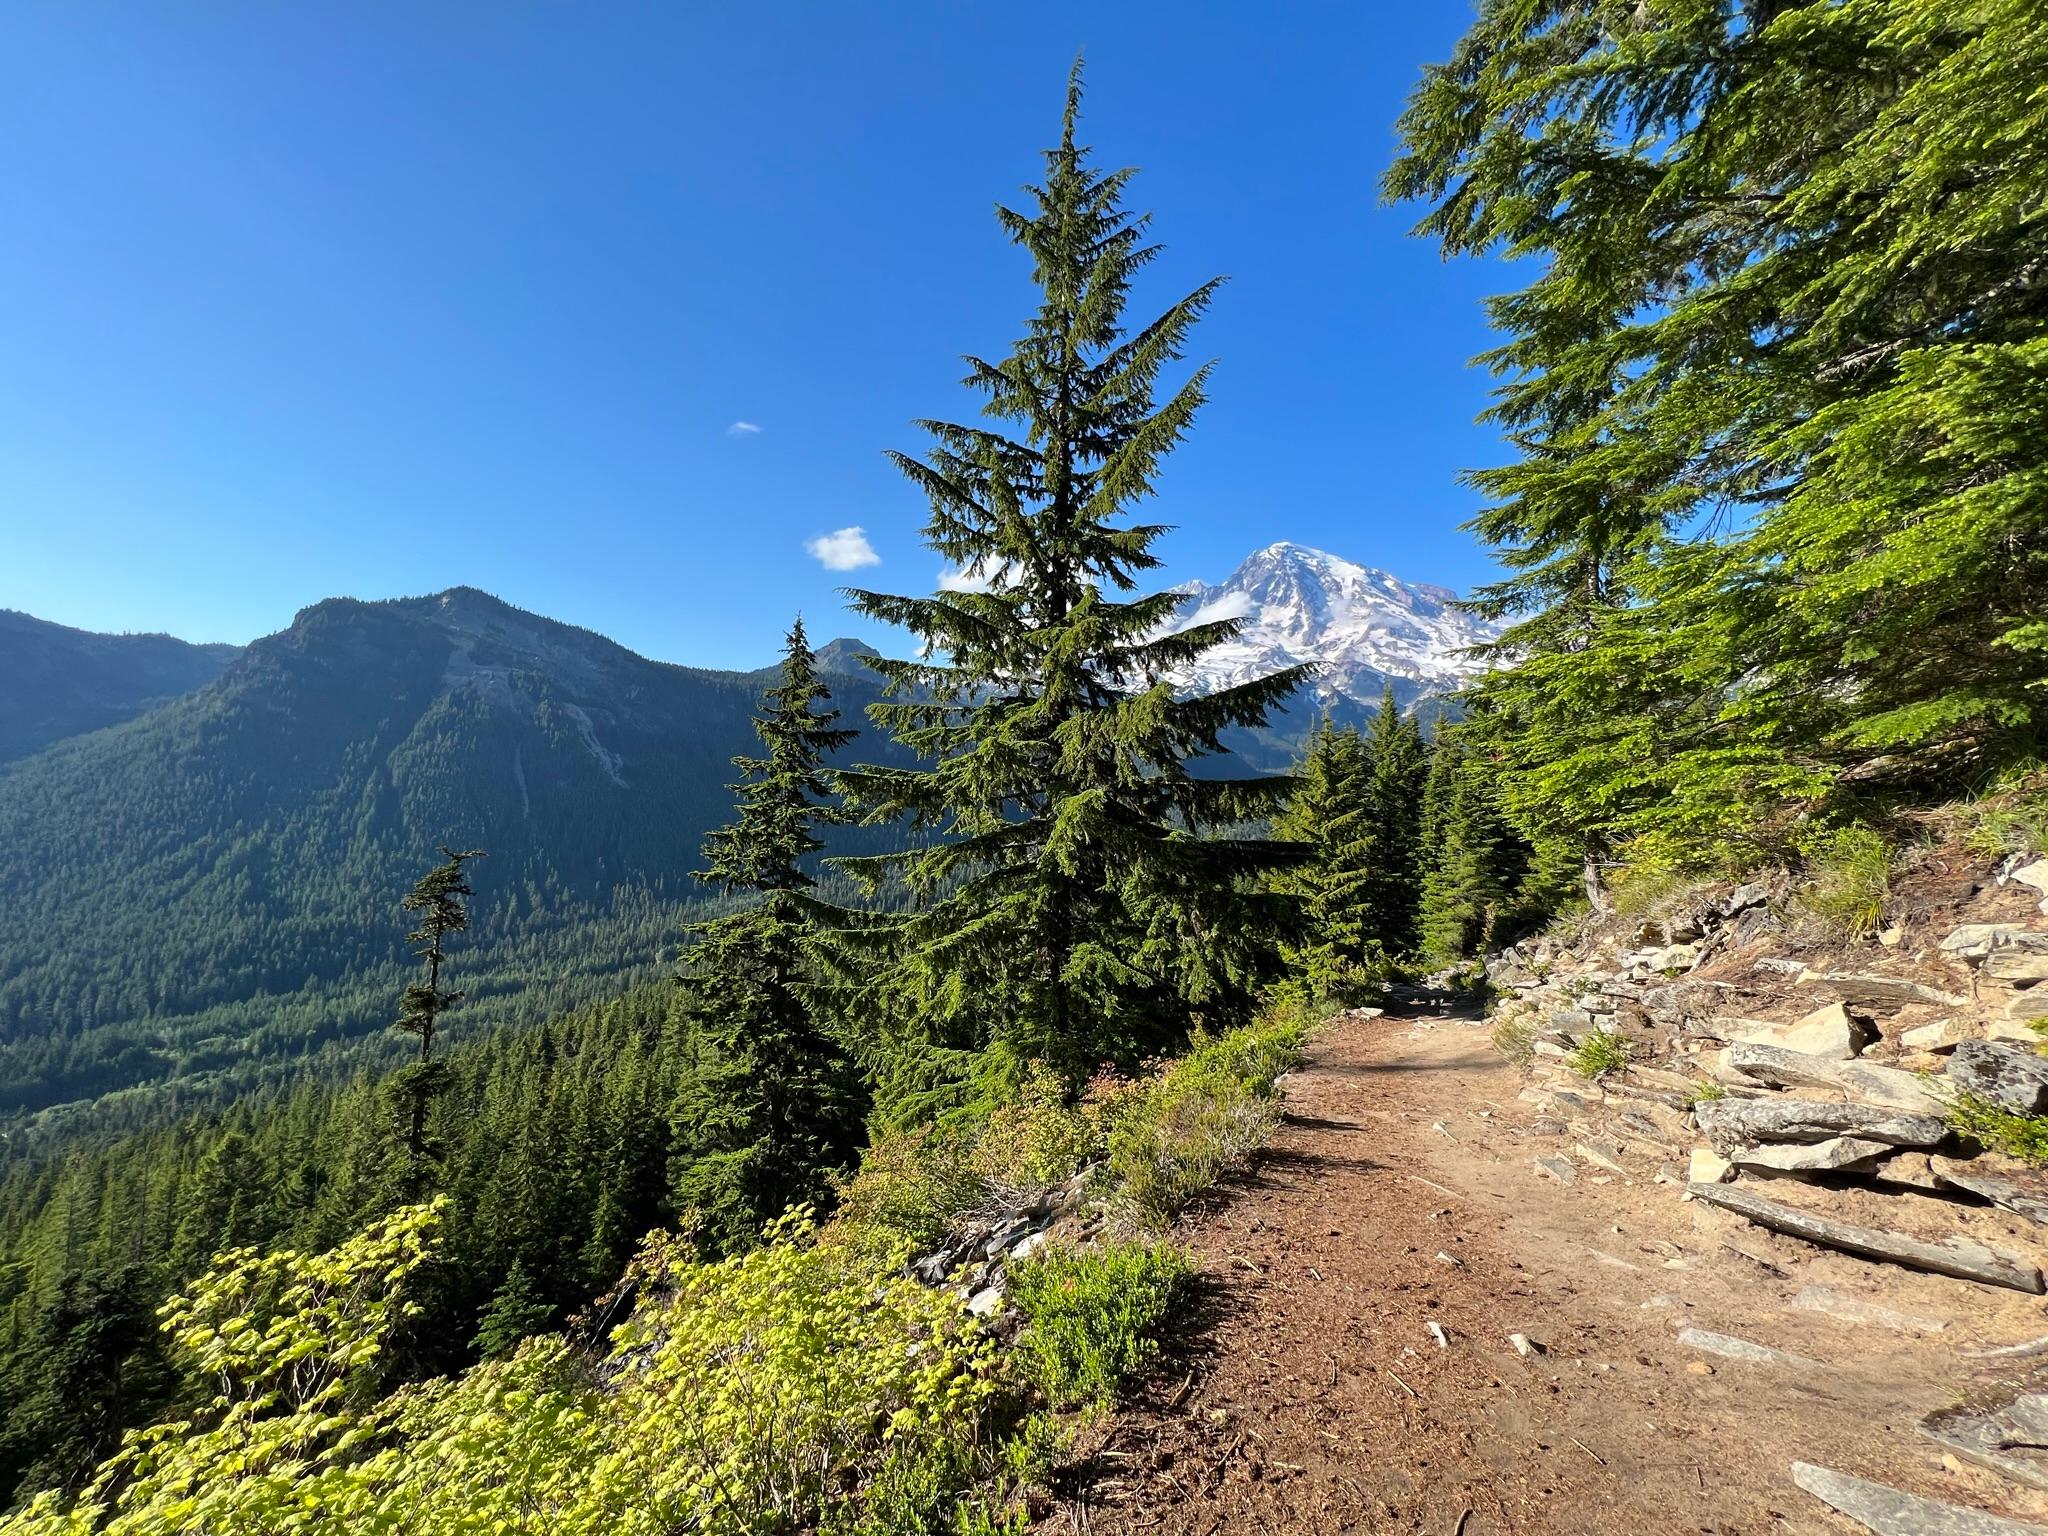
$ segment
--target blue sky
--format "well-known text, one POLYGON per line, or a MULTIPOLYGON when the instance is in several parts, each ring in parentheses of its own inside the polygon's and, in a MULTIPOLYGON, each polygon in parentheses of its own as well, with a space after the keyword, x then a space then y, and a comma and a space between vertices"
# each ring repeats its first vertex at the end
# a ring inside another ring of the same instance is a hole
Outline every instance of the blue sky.
POLYGON ((1085 47, 1091 88, 1084 133, 1104 161, 1143 167, 1135 192, 1167 248, 1143 297, 1160 304, 1215 273, 1231 278, 1195 346, 1219 361, 1211 407, 1168 467, 1158 502, 1171 578, 1219 579, 1250 550, 1285 537, 1460 588, 1487 576, 1488 561, 1457 526, 1476 506, 1457 471, 1501 458, 1495 434, 1472 424, 1492 382, 1466 360, 1487 343, 1480 301, 1506 274, 1481 263, 1446 264, 1375 196, 1397 113, 1423 62, 1444 57, 1470 14, 1466 5, 841 3, 645 4, 32 0, 11 12, 0 86, 0 603, 69 624, 243 642, 329 594, 385 598, 470 583, 667 660, 758 665, 798 608, 817 634, 874 634, 845 614, 811 541, 858 526, 882 563, 853 573, 864 585, 930 591, 939 563, 916 541, 925 509, 882 452, 920 447, 911 418, 967 412, 959 355, 1001 352, 1028 312, 1028 268, 990 213, 1038 170, 1071 57, 1085 47))

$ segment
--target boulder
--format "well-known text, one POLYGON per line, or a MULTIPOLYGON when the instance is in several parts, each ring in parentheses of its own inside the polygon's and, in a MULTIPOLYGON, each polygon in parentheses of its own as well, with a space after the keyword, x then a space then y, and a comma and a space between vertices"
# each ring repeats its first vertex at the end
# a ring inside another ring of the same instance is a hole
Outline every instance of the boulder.
POLYGON ((1835 1060, 1849 1060, 1878 1037, 1872 1022, 1849 1011, 1845 1004, 1838 1002, 1822 1007, 1789 1024, 1762 1024, 1725 1037, 1733 1041, 1772 1046, 1788 1051, 1835 1060))
POLYGON ((1948 1134, 1947 1124, 1939 1117, 1868 1105, 1789 1099, 1729 1100, 1704 1101, 1695 1107, 1695 1118, 1710 1141, 1722 1150, 1768 1142, 1820 1142, 1847 1135, 1892 1146, 1925 1148, 1940 1144, 1948 1134))
POLYGON ((1907 1029, 1900 1034, 1899 1042, 1905 1049, 1929 1052, 1941 1052, 1952 1048, 1962 1040, 1971 1037, 1953 1017, 1939 1019, 1907 1029))
POLYGON ((2043 898, 2040 904, 2040 910, 2048 914, 2048 858, 2036 858, 2011 870, 2006 876, 2006 880, 2027 886, 2042 894, 2043 898))
POLYGON ((1718 1184, 1728 1179, 1733 1172, 1733 1164, 1708 1147, 1694 1147, 1689 1155, 1688 1182, 1694 1184, 1718 1184))
POLYGON ((1967 999, 1908 979, 1879 973, 1839 971, 1816 972, 1806 969, 1794 980, 1797 986, 1833 992, 1847 1003, 1891 1011, 1915 1003, 1925 1003, 1943 1007, 1965 1007, 1967 999))
POLYGON ((2030 983, 2048 980, 2048 952, 2025 951, 2015 948, 2001 948, 1991 952, 1981 962, 1981 974, 1987 978, 2016 983, 2030 983))
POLYGON ((1882 1142, 1850 1137, 1838 1137, 1814 1143, 1777 1143, 1737 1149, 1730 1154, 1730 1160, 1737 1168, 1787 1172, 1829 1172, 1860 1168, 1891 1154, 1896 1148, 1882 1142))
POLYGON ((2048 1058, 2023 1047, 1992 1041, 1964 1041, 1950 1054, 1946 1071, 1947 1081, 1956 1089, 2014 1114, 2040 1114, 2048 1109, 2048 1058))
POLYGON ((1947 1186, 1935 1175, 1929 1155, 1915 1152, 1897 1152, 1872 1171, 1879 1184, 1911 1189, 1934 1195, 1946 1194, 1947 1186))
POLYGON ((1762 883, 1750 882, 1738 886, 1718 903, 1716 909, 1721 917, 1728 918, 1748 909, 1764 906, 1768 899, 1768 891, 1762 883))
POLYGON ((1939 942, 1939 950, 1953 958, 1966 961, 1985 958, 1996 950, 2011 947, 2048 950, 2048 932, 2031 931, 2021 923, 1972 923, 1955 928, 1939 942))
POLYGON ((2048 1018, 2048 987, 2033 987, 2014 994, 2008 1001, 2003 1011, 2006 1019, 2021 1022, 2048 1018))

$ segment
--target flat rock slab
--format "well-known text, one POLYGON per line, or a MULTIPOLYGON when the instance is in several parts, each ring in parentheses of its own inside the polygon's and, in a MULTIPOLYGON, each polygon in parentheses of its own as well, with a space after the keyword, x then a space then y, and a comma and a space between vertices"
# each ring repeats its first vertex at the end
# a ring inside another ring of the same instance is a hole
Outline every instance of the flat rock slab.
POLYGON ((1923 1114, 1940 1115, 1944 1106, 1915 1073, 1863 1061, 1835 1059, 1763 1043, 1735 1043, 1728 1048, 1725 1060, 1731 1070, 1751 1080, 1781 1087, 1817 1087, 1837 1089, 1867 1103, 1923 1114))
POLYGON ((1966 998, 1904 978, 1878 973, 1839 971, 1816 972, 1806 969, 1795 980, 1795 985, 1832 992, 1848 1004, 1890 1010, 1917 1003, 1949 1007, 1966 1006, 1966 998))
POLYGON ((1946 1072, 1948 1081, 1956 1089, 2016 1114, 2040 1114, 2048 1110, 2048 1058, 2024 1046, 1976 1039, 1959 1043, 1950 1055, 1946 1072))
POLYGON ((1920 1425, 1920 1433, 1935 1444, 1966 1460, 2014 1481, 2038 1489, 2048 1489, 2048 1463, 2032 1452, 2041 1444, 2041 1411, 2045 1401, 2037 1395, 2021 1397, 2002 1412, 1974 1413, 1959 1409, 1934 1415, 1920 1425))
POLYGON ((1736 1167, 1786 1172, 1829 1172, 1861 1168, 1896 1152, 1896 1148, 1886 1143, 1851 1137, 1838 1137, 1815 1143, 1777 1143, 1737 1149, 1731 1153, 1730 1160, 1736 1167))
POLYGON ((1684 1327, 1676 1334, 1676 1341, 1680 1346, 1747 1363, 1807 1368, 1820 1368, 1823 1362, 1735 1337, 1692 1327, 1684 1327))
POLYGON ((1731 1211, 1769 1229, 1862 1257, 2038 1295, 2045 1291, 2041 1269, 2013 1255, 1957 1236, 1934 1242, 1829 1219, 1764 1198, 1748 1190, 1708 1183, 1688 1184, 1690 1197, 1731 1211))
POLYGON ((1867 1105, 1790 1099, 1734 1100, 1705 1101, 1695 1106, 1695 1118, 1710 1141, 1723 1150, 1766 1142, 1814 1142, 1849 1136, 1896 1146, 1923 1148, 1939 1145, 1949 1135, 1946 1122, 1935 1116, 1867 1105))
POLYGON ((1793 1483, 1844 1515, 1881 1536, 2048 1536, 2048 1528, 1907 1494, 1883 1484, 1813 1464, 1792 1462, 1793 1483))
POLYGON ((1847 1295, 1826 1286, 1808 1285, 1795 1294, 1792 1304, 1795 1309, 1816 1313, 1859 1326, 1876 1326, 1902 1332, 1929 1333, 1942 1331, 1948 1326, 1946 1321, 1915 1316, 1847 1295))
POLYGON ((1539 1174, 1554 1179, 1560 1183, 1568 1186, 1576 1184, 1578 1175, 1575 1168, 1567 1159, 1555 1155, 1539 1157, 1534 1160, 1534 1166, 1539 1174))
POLYGON ((2048 933, 2015 923, 1990 923, 1986 924, 1966 924, 1956 928, 1940 941, 1940 950, 1960 960, 1981 959, 2001 950, 2048 952, 2048 933))

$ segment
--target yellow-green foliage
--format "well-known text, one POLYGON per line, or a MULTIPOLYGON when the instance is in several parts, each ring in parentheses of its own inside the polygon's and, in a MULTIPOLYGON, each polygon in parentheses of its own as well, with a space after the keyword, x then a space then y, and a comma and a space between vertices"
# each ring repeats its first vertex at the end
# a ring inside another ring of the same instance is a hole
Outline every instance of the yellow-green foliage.
POLYGON ((1122 1388, 1149 1368, 1159 1353, 1159 1334, 1194 1273, 1187 1257, 1167 1243, 1121 1243, 1075 1253, 1056 1252, 1011 1268, 1009 1296, 1030 1325, 1015 1348, 1024 1378, 1057 1408, 1111 1403, 1122 1388))
POLYGON ((1266 1138, 1278 1114, 1272 1096, 1276 1078, 1296 1062, 1308 1027, 1305 1013, 1289 1012, 1271 1020, 1213 1037, 1197 1035, 1187 1054, 1158 1078, 1150 1081, 1120 1116, 1109 1136, 1109 1169, 1122 1195, 1140 1218, 1160 1225, 1225 1173, 1241 1165, 1266 1138))
POLYGON ((1595 1029, 1579 1038, 1566 1059, 1567 1065, 1580 1076, 1591 1079, 1609 1072, 1623 1070, 1629 1065, 1632 1054, 1628 1041, 1621 1035, 1602 1029, 1595 1029))
POLYGON ((1626 918, 1641 918, 1679 904, 1686 895, 1701 886, 1700 878, 1660 859, 1646 856, 1614 873, 1607 882, 1609 900, 1615 912, 1626 918))
POLYGON ((164 1327, 197 1375, 218 1385, 216 1397, 199 1416, 134 1433, 73 1504, 46 1492, 0 1525, 0 1536, 202 1536, 270 1536, 286 1530, 320 1533, 388 1528, 351 1523, 373 1506, 364 1447, 388 1423, 388 1412, 368 1398, 365 1378, 393 1321, 410 1310, 402 1300, 402 1286, 428 1254, 445 1202, 405 1208, 325 1254, 228 1252, 192 1290, 163 1307, 164 1327))
POLYGON ((1973 849, 1996 858, 2013 852, 2048 852, 2048 772, 2037 762, 2028 762, 2009 771, 1964 810, 1967 825, 1966 840, 1973 849))
POLYGON ((1017 1348, 1000 1353, 950 1290, 926 1288, 902 1273, 905 1252, 999 1188, 1060 1180, 1104 1149, 1137 1208, 1163 1215, 1247 1154, 1271 1123, 1274 1079, 1296 1059, 1306 1020, 1293 1016, 1206 1038, 1154 1079, 1101 1082, 1075 1107, 1039 1078, 976 1130, 884 1140, 848 1186, 845 1210, 821 1232, 792 1212, 749 1254, 706 1262, 677 1234, 651 1236, 619 1292, 634 1303, 602 1354, 562 1336, 530 1339, 511 1357, 374 1401, 375 1363, 416 1271, 431 1259, 442 1206, 409 1207, 324 1255, 232 1253, 163 1315, 193 1374, 218 1384, 218 1397, 191 1420, 137 1433, 77 1500, 47 1493, 0 1523, 0 1536, 744 1536, 805 1529, 826 1536, 994 1536, 1021 1528, 1008 1491, 1060 1455, 1060 1426, 1020 1407, 1034 1390, 1055 1407, 1107 1401, 1150 1362, 1191 1266, 1167 1245, 1119 1245, 1017 1265, 1010 1294, 1032 1325, 1017 1348))
POLYGON ((1946 1116, 1950 1125, 1962 1134, 1975 1138, 1986 1146, 2037 1166, 2048 1166, 2048 1116, 2019 1114, 2001 1108, 1977 1096, 1965 1093, 1959 1095, 1949 1104, 1946 1116))
POLYGON ((1847 938, 1859 940, 1870 936, 1881 927, 1890 890, 1892 850, 1882 836, 1870 828, 1854 827, 1835 830, 1812 847, 1809 854, 1808 876, 1799 893, 1799 905, 1847 938))

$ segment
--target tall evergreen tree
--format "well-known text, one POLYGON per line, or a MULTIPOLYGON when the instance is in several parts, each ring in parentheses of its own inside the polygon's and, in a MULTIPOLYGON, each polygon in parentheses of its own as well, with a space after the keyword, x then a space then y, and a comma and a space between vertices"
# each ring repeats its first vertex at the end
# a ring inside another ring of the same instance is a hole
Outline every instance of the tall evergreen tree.
POLYGON ((467 862, 483 856, 481 850, 456 851, 441 847, 444 862, 423 875, 402 901, 403 910, 419 914, 418 925, 407 936, 426 972, 425 979, 406 986, 395 1028, 418 1041, 416 1059, 394 1079, 393 1092, 401 1114, 401 1138, 406 1160, 406 1183, 415 1192, 426 1183, 440 1148, 428 1129, 433 1103, 447 1091, 450 1079, 446 1065, 433 1057, 434 1038, 442 1016, 462 1002, 464 993, 441 986, 447 939, 468 929, 468 900, 474 893, 463 868, 467 862))
POLYGON ((1437 964, 1456 964, 1476 957, 1494 940, 1518 887, 1526 860, 1524 848, 1505 820, 1487 762, 1472 748, 1462 727, 1441 729, 1432 752, 1424 794, 1423 871, 1420 910, 1421 948, 1425 958, 1437 964))
POLYGON ((1418 719, 1402 715, 1390 683, 1362 744, 1366 773, 1365 795, 1371 842, 1367 880, 1362 893, 1363 923, 1389 955, 1413 955, 1420 943, 1422 801, 1427 770, 1427 754, 1418 719))
POLYGON ((804 861, 823 847, 814 828, 839 816, 824 759, 857 734, 838 726, 799 619, 788 634, 780 682, 766 693, 755 724, 766 755, 739 757, 738 817, 707 840, 701 881, 753 905, 695 928, 686 981, 694 1066, 672 1104, 674 1201, 699 1212, 701 1239, 717 1250, 744 1246, 789 1205, 823 1200, 829 1192, 829 1173, 845 1164, 859 1145, 863 1106, 853 1065, 822 1023, 814 978, 817 900, 804 861))
POLYGON ((1888 794, 1943 793, 2048 741, 2040 652, 2048 645, 2048 545, 2035 488, 2048 465, 2037 424, 2048 392, 2048 201, 2047 33, 2036 1, 1750 0, 1703 6, 1684 0, 1488 0, 1450 62, 1428 71, 1401 125, 1407 148, 1385 187, 1432 205, 1422 227, 1449 252, 1538 254, 1536 281, 1492 305, 1503 384, 1492 413, 1516 451, 1511 462, 1473 477, 1492 502, 1473 525, 1512 573, 1480 597, 1485 612, 1516 616, 1472 717, 1504 771, 1501 789, 1520 829, 1549 846, 1570 839, 1595 860, 1644 835, 1681 858, 1778 839, 1806 813, 1888 794))
POLYGON ((1239 629, 1231 620, 1174 628, 1178 593, 1133 596, 1161 527, 1127 520, 1201 406, 1210 370, 1203 364, 1158 402, 1154 392, 1220 285, 1208 281, 1135 331, 1123 319, 1134 278, 1159 255, 1146 241, 1147 218, 1123 207, 1133 171, 1096 169, 1076 136, 1082 91, 1078 63, 1068 86, 1061 136, 1026 209, 998 208, 1002 228, 1030 257, 1041 301, 1006 358, 968 358, 967 386, 983 397, 987 427, 928 420, 929 456, 895 460, 930 501, 926 542, 964 578, 929 598, 853 592, 864 614, 908 629, 924 646, 920 659, 879 663, 896 696, 871 713, 932 767, 848 774, 870 818, 941 834, 935 846, 854 866, 873 879, 899 874, 921 905, 889 934, 899 960, 886 975, 901 1030, 877 1050, 895 1107, 947 1098, 964 1074, 1041 1058, 1076 1082, 1098 1063, 1154 1051, 1196 1023, 1235 1020, 1269 973, 1287 902, 1260 879, 1288 854, 1278 842, 1219 834, 1272 813, 1286 781, 1195 779, 1188 759, 1217 749, 1220 729, 1259 724, 1305 675, 1299 667, 1202 697, 1178 697, 1171 677, 1239 629))
POLYGON ((1284 949, 1295 982, 1314 999, 1349 1000, 1366 989, 1386 952, 1371 922, 1367 893, 1374 879, 1375 836, 1371 823, 1371 765, 1356 729, 1334 727, 1326 717, 1313 736, 1290 801, 1274 823, 1274 834, 1307 849, 1300 863, 1280 874, 1280 886, 1300 901, 1300 937, 1284 949))

